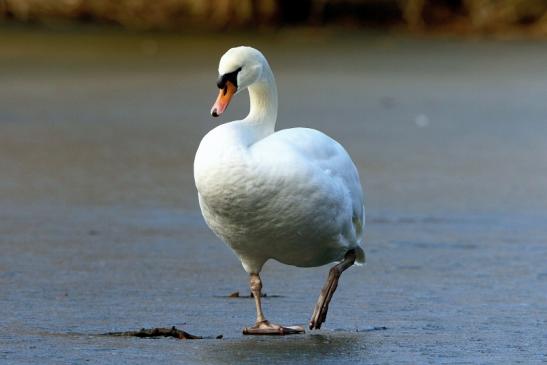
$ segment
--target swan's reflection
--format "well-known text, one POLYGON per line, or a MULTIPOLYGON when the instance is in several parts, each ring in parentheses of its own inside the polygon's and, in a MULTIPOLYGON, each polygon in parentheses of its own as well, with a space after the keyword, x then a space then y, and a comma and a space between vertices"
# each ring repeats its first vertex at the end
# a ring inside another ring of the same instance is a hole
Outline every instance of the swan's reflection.
POLYGON ((357 359, 366 357, 367 350, 365 333, 329 333, 300 335, 281 337, 245 337, 241 339, 220 341, 207 349, 201 358, 208 363, 217 363, 227 364, 236 363, 240 364, 245 363, 261 364, 276 363, 291 363, 295 362, 312 363, 324 362, 329 363, 342 363, 346 360, 352 359, 352 363, 357 359))

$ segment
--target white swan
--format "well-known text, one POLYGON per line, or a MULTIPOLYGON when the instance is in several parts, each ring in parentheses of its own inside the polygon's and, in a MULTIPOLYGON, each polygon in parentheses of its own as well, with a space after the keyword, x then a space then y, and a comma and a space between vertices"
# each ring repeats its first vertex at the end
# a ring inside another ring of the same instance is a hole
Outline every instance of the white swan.
POLYGON ((293 128, 274 132, 278 108, 276 84, 270 67, 264 56, 254 48, 241 46, 228 50, 220 59, 218 83, 219 95, 211 111, 212 116, 219 116, 227 107, 233 95, 248 88, 250 99, 250 112, 246 118, 221 125, 210 131, 202 140, 195 157, 194 174, 201 210, 208 225, 238 256, 246 272, 250 274, 251 290, 256 301, 257 319, 256 326, 244 329, 245 334, 284 334, 304 331, 300 328, 278 326, 267 321, 263 314, 260 301, 261 282, 259 274, 264 263, 271 258, 282 263, 302 267, 314 267, 337 261, 342 261, 332 269, 320 296, 310 323, 310 329, 319 328, 326 317, 328 306, 341 272, 355 262, 362 263, 366 258, 360 245, 363 237, 364 219, 363 195, 357 170, 348 154, 341 145, 321 132, 306 128, 293 128))

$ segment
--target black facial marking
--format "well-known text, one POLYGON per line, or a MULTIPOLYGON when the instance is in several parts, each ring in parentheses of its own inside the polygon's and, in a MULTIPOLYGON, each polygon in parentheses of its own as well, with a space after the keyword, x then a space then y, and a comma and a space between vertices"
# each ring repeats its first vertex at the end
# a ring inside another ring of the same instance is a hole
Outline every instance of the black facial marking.
POLYGON ((226 91, 226 82, 229 81, 237 88, 238 87, 237 82, 237 76, 238 72, 242 69, 240 66, 239 68, 232 72, 224 74, 225 75, 220 75, 217 81, 217 85, 219 89, 225 89, 226 91))

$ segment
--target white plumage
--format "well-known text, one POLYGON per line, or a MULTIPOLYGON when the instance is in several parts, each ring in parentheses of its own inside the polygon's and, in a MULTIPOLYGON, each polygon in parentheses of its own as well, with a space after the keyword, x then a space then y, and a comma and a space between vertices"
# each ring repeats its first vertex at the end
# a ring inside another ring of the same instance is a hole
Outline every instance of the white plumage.
POLYGON ((318 131, 306 128, 293 128, 274 132, 277 113, 277 92, 274 77, 266 60, 260 52, 250 47, 237 47, 229 50, 220 60, 219 75, 235 75, 237 93, 248 87, 250 99, 250 113, 245 119, 220 125, 208 133, 201 142, 195 158, 194 172, 201 210, 208 225, 237 255, 248 273, 259 273, 264 263, 270 258, 286 264, 303 267, 312 267, 342 260, 347 251, 355 248, 356 262, 364 262, 365 256, 360 246, 363 238, 364 218, 363 194, 357 170, 345 149, 333 139, 318 131))

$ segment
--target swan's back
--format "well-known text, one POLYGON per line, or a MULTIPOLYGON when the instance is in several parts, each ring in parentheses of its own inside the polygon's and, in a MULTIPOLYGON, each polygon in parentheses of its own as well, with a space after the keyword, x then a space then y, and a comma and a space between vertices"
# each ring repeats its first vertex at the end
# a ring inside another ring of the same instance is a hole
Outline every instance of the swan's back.
POLYGON ((343 196, 343 202, 349 209, 344 212, 349 213, 347 217, 338 217, 351 222, 352 232, 341 232, 350 245, 361 244, 364 225, 364 217, 363 194, 357 169, 346 150, 336 141, 323 133, 314 129, 304 128, 290 128, 274 133, 252 145, 250 152, 257 165, 269 170, 270 175, 283 176, 291 180, 291 184, 315 185, 323 194, 335 194, 343 196))

